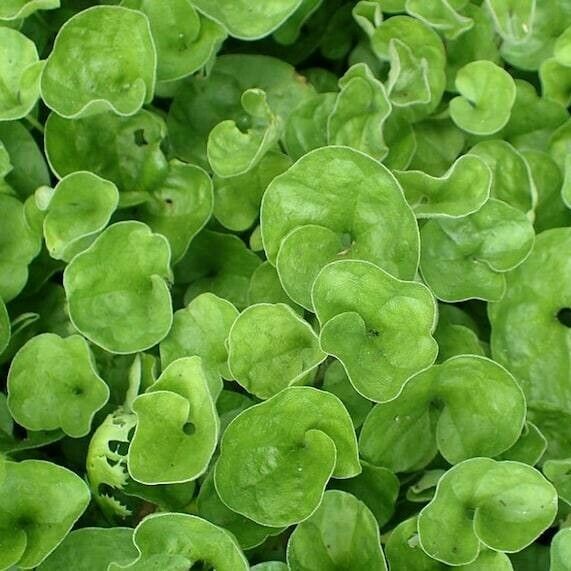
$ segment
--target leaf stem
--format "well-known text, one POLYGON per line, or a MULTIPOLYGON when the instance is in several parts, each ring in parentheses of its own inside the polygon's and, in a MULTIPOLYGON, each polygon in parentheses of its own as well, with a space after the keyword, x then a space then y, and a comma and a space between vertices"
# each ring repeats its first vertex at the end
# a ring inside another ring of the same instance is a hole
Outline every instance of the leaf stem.
POLYGON ((30 126, 38 131, 43 135, 44 133, 44 127, 36 118, 31 115, 26 115, 25 119, 30 125, 30 126))

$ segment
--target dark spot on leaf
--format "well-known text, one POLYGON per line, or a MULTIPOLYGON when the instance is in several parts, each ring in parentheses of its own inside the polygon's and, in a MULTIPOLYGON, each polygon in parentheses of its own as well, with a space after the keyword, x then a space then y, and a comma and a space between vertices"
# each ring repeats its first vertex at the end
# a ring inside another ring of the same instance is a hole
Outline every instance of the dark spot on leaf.
POLYGON ((73 387, 72 391, 75 396, 80 396, 84 394, 84 390, 82 387, 76 386, 77 387, 73 387))
POLYGON ((187 435, 191 435, 195 433, 196 429, 195 425, 191 422, 187 422, 183 427, 183 432, 187 435))
POLYGON ((144 130, 145 129, 138 129, 133 132, 134 137, 134 141, 136 145, 140 147, 145 146, 149 143, 148 142, 145 137, 144 130))
POLYGON ((571 308, 566 307, 561 309, 560 309, 558 313, 557 314, 557 318, 559 322, 560 323, 564 326, 570 328, 571 328, 571 308))
POLYGON ((171 205, 173 204, 173 200, 172 199, 167 197, 167 198, 164 199, 164 201, 167 205, 171 205))

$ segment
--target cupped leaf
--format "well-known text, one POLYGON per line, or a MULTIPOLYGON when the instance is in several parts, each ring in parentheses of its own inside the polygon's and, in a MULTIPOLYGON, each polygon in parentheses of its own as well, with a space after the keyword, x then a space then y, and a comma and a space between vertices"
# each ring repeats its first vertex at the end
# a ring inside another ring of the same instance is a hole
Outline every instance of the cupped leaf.
POLYGON ((185 77, 200 69, 214 54, 226 36, 224 29, 217 23, 197 13, 191 2, 187 0, 174 0, 165 5, 161 5, 151 0, 124 0, 120 3, 124 7, 142 11, 148 18, 157 53, 157 80, 165 82, 177 80, 185 77))
POLYGON ((201 485, 196 502, 198 510, 198 515, 214 524, 219 526, 232 533, 243 549, 250 549, 259 545, 265 541, 268 537, 281 533, 284 528, 274 528, 261 525, 233 511, 226 506, 219 497, 214 484, 213 472, 211 471, 201 485))
POLYGON ((72 531, 49 557, 38 567, 38 571, 60 571, 64 569, 73 569, 79 571, 107 571, 109 564, 114 563, 125 565, 137 558, 138 552, 133 543, 133 530, 125 527, 104 528, 88 527, 72 531))
POLYGON ((488 140, 480 143, 470 149, 469 153, 477 156, 485 162, 493 173, 493 181, 491 191, 491 196, 501 200, 512 206, 521 210, 526 213, 530 213, 535 208, 537 201, 537 193, 529 165, 522 154, 507 142, 499 140, 488 140))
POLYGON ((539 462, 547 449, 547 442, 546 438, 535 424, 527 420, 520 436, 514 445, 498 456, 497 459, 502 460, 511 460, 524 463, 533 466, 539 462))
POLYGON ((228 353, 226 345, 231 326, 239 315, 238 311, 230 302, 211 293, 204 293, 193 299, 185 308, 174 313, 173 325, 168 335, 160 344, 161 363, 164 368, 176 360, 185 357, 199 356, 202 360, 203 366, 225 378, 231 378, 227 363, 228 353))
MULTIPOLYGON (((239 128, 247 131, 251 126, 251 119, 242 106, 242 94, 251 89, 263 91, 267 97, 267 104, 275 116, 285 124, 290 113, 307 98, 311 97, 315 92, 312 86, 287 63, 274 58, 261 55, 225 55, 218 58, 207 78, 197 75, 184 82, 177 92, 169 111, 168 120, 169 137, 174 153, 177 157, 209 169, 207 154, 207 143, 210 133, 218 124, 227 120, 233 121, 239 128)), ((247 99, 261 100, 255 90, 247 99)), ((239 131, 233 134, 240 140, 239 131)), ((232 157, 227 157, 233 165, 232 157)))
POLYGON ((330 477, 347 478, 357 475, 361 469, 358 461, 356 439, 350 417, 340 401, 334 395, 309 387, 291 387, 283 390, 272 398, 241 413, 230 423, 222 438, 219 457, 215 471, 215 485, 221 499, 229 508, 263 525, 278 527, 290 525, 307 519, 317 508, 321 502, 325 487, 330 477))
POLYGON ((553 521, 557 512, 557 493, 553 486, 536 470, 528 465, 509 461, 499 462, 484 458, 475 458, 463 462, 452 468, 440 479, 434 499, 420 513, 418 521, 419 538, 422 549, 432 558, 451 565, 465 565, 475 560, 483 546, 502 552, 518 552, 535 540, 553 521))
POLYGON ((554 58, 546 59, 541 65, 540 70, 540 75, 542 90, 545 97, 558 103, 567 108, 571 103, 571 70, 569 66, 563 65, 554 58))
POLYGON ((327 127, 329 118, 337 102, 336 93, 319 93, 301 102, 289 115, 284 134, 284 144, 289 154, 293 159, 297 160, 310 151, 327 145, 327 127))
POLYGON ((255 40, 268 35, 276 29, 295 12, 303 0, 278 0, 268 5, 259 5, 253 4, 247 0, 193 0, 193 4, 202 12, 222 25, 234 37, 245 40, 255 40))
POLYGON ((400 523, 392 532, 386 544, 385 552, 391 571, 444 571, 448 569, 454 569, 458 571, 514 571, 508 556, 503 553, 486 549, 481 551, 472 563, 452 567, 434 559, 427 555, 420 546, 417 525, 417 518, 413 517, 400 523))
POLYGON ((459 158, 442 177, 433 177, 421 171, 398 171, 394 173, 402 187, 406 198, 418 218, 426 218, 449 217, 455 218, 465 216, 479 210, 488 199, 492 183, 492 174, 484 161, 470 155, 464 155, 459 158))
POLYGON ((445 53, 443 44, 436 32, 415 18, 400 15, 386 19, 376 30, 370 41, 373 50, 381 60, 390 62, 391 67, 388 80, 388 89, 391 101, 400 107, 408 119, 417 121, 427 116, 436 109, 440 102, 445 88, 445 53))
POLYGON ((571 458, 564 458, 566 459, 554 460, 548 460, 542 465, 542 470, 547 479, 552 482, 556 489, 561 500, 571 506, 571 458))
POLYGON ((436 304, 428 288, 419 283, 401 281, 370 262, 345 260, 328 264, 319 274, 314 284, 312 296, 316 313, 321 325, 320 342, 322 349, 342 362, 353 385, 358 392, 370 400, 381 402, 393 399, 399 394, 406 380, 419 371, 431 365, 436 358, 437 346, 432 336, 436 320, 436 304))
POLYGON ((528 397, 528 417, 538 428, 547 441, 547 448, 541 459, 544 463, 550 460, 558 460, 567 458, 571 458, 571 414, 567 408, 547 402, 543 402, 531 401, 528 397))
POLYGON ((492 325, 491 346, 493 358, 510 370, 520 382, 530 403, 543 401, 568 410, 571 405, 569 344, 571 340, 571 329, 569 325, 569 315, 571 311, 571 261, 568 253, 571 246, 571 231, 568 227, 544 231, 537 238, 533 251, 527 260, 507 276, 507 287, 503 299, 489 306, 488 313, 492 325))
POLYGON ((89 171, 115 183, 122 194, 151 190, 163 181, 168 171, 168 164, 160 146, 166 135, 166 127, 163 120, 157 115, 145 109, 132 116, 124 117, 108 112, 78 119, 66 119, 54 113, 50 114, 45 126, 45 141, 46 155, 55 174, 60 178, 77 171, 89 171), (74 141, 74 145, 69 144, 70 139, 74 141))
POLYGON ((92 355, 87 343, 81 336, 75 335, 65 338, 48 333, 34 337, 23 346, 12 361, 8 376, 8 405, 15 420, 29 430, 52 430, 61 429, 70 436, 76 438, 88 435, 95 413, 103 407, 109 398, 109 388, 97 373, 92 355))
POLYGON ((47 211, 43 224, 43 230, 47 248, 51 256, 56 259, 62 259, 69 262, 75 255, 89 246, 100 232, 105 228, 118 205, 119 199, 119 194, 116 187, 112 182, 105 180, 90 172, 84 171, 69 174, 61 180, 48 198, 47 211))
POLYGON ((550 571, 569 571, 571 568, 571 529, 567 528, 563 528, 555 535, 552 541, 550 551, 550 571))
POLYGON ((454 9, 454 3, 447 0, 438 0, 434 2, 424 2, 421 0, 407 0, 405 6, 408 13, 429 25, 448 39, 452 40, 463 34, 474 26, 474 22, 468 17, 463 15, 454 9))
POLYGON ((128 462, 129 473, 133 479, 144 484, 177 483, 194 480, 205 472, 216 447, 219 431, 219 421, 209 383, 200 358, 195 356, 176 360, 167 366, 157 381, 143 394, 138 396, 133 402, 133 409, 137 416, 137 425, 129 449, 128 462))
POLYGON ((41 10, 52 10, 60 7, 60 0, 5 0, 0 8, 0 20, 8 21, 9 22, 28 17, 35 12, 41 10))
POLYGON ((41 245, 41 238, 30 225, 25 215, 24 205, 16 198, 0 192, 0 212, 2 212, 2 223, 0 227, 0 297, 7 303, 17 296, 23 289, 28 279, 28 267, 31 261, 38 255, 41 245))
POLYGON ((180 260, 186 252, 191 241, 207 223, 212 213, 213 207, 213 191, 211 178, 199 167, 183 163, 177 160, 172 160, 169 164, 168 173, 165 179, 149 193, 149 199, 142 203, 137 209, 136 214, 139 219, 145 223, 155 232, 164 235, 170 244, 173 265, 180 260))
POLYGON ((261 303, 249 307, 240 314, 231 327, 228 338, 228 366, 232 377, 249 392, 261 399, 270 398, 286 387, 297 384, 302 384, 308 380, 308 373, 320 364, 327 356, 319 347, 318 337, 309 324, 296 314, 292 308, 285 304, 269 304, 261 303))
POLYGON ((260 303, 284 303, 291 306, 298 314, 303 315, 304 309, 291 300, 284 290, 279 278, 276 268, 266 261, 256 268, 251 277, 248 293, 248 301, 250 305, 260 303))
POLYGON ((499 200, 490 199, 480 210, 463 218, 453 219, 430 220, 421 229, 421 255, 420 268, 424 280, 438 299, 450 302, 474 298, 497 302, 502 296, 506 288, 506 273, 521 264, 529 254, 533 246, 535 236, 532 224, 522 212, 499 200))
POLYGON ((105 230, 88 249, 77 255, 65 269, 63 282, 69 306, 69 313, 73 324, 84 336, 101 347, 113 353, 133 353, 144 350, 158 343, 167 335, 172 323, 171 299, 167 283, 171 278, 170 261, 170 250, 167 240, 161 235, 152 233, 147 225, 133 221, 115 223, 105 230))
POLYGON ((258 217, 263 194, 269 184, 277 175, 281 174, 291 166, 291 160, 288 156, 277 152, 269 151, 256 166, 244 174, 233 177, 222 178, 217 176, 213 178, 215 199, 214 206, 214 216, 223 226, 233 231, 244 231, 251 227, 258 217))
POLYGON ((359 444, 361 456, 374 464, 386 467, 396 472, 404 472, 422 469, 435 457, 437 451, 452 465, 476 456, 493 457, 510 448, 517 440, 522 430, 526 412, 526 405, 522 390, 509 372, 495 362, 483 357, 462 355, 418 373, 407 382, 398 397, 391 401, 376 405, 366 418, 360 435, 359 444))
POLYGON ((513 79, 507 72, 492 62, 484 60, 469 63, 459 70, 456 76, 455 84, 460 96, 450 100, 450 115, 452 119, 460 128, 469 133, 477 135, 490 135, 497 132, 507 124, 516 96, 516 87, 513 79))
POLYGON ((393 472, 383 467, 376 466, 365 461, 361 460, 362 472, 358 475, 352 478, 333 482, 333 487, 350 493, 363 502, 371 511, 376 519, 379 526, 382 527, 391 519, 394 514, 400 485, 399 481, 393 472))
POLYGON ((339 81, 340 91, 327 121, 327 140, 330 145, 344 145, 361 151, 378 160, 384 159, 388 152, 383 135, 383 124, 392 110, 384 86, 373 74, 366 64, 360 63, 352 66, 339 81))
POLYGON ((189 569, 196 565, 210 566, 218 571, 248 571, 249 567, 247 561, 235 540, 228 532, 199 517, 180 513, 161 513, 151 515, 143 520, 134 531, 133 541, 140 555, 136 560, 126 566, 115 563, 110 564, 109 571, 118 571, 125 569, 136 571, 145 571, 153 568, 180 571, 189 569))
POLYGON ((176 283, 189 284, 184 296, 185 305, 203 292, 210 292, 231 302, 240 310, 248 306, 247 294, 251 276, 254 271, 261 263, 260 258, 253 252, 235 235, 203 230, 192 242, 190 247, 185 256, 175 269, 176 283))
POLYGON ((45 461, 35 460, 26 460, 20 463, 6 462, 4 479, 0 484, 0 528, 2 540, 0 544, 0 566, 5 569, 15 566, 25 569, 35 568, 50 554, 65 537, 77 520, 88 506, 90 498, 88 487, 79 476, 65 468, 45 461))
MULTIPOLYGON (((299 267, 304 267, 303 299, 288 289, 287 284, 296 280, 286 278, 284 270, 280 271, 280 278, 288 295, 299 304, 311 309, 309 296, 313 279, 324 264, 341 256, 368 260, 401 278, 413 278, 417 265, 417 228, 414 217, 403 196, 400 187, 388 170, 370 157, 346 147, 326 147, 307 154, 282 175, 275 178, 269 186, 262 201, 261 222, 263 242, 269 261, 275 264, 283 240, 293 230, 311 225, 332 236, 325 244, 303 244, 308 253, 298 257, 298 271, 295 277, 299 277, 299 267), (321 248, 330 248, 332 241, 338 251, 332 256, 328 251, 323 255, 321 248)), ((302 248, 302 237, 295 242, 302 248)))
POLYGON ((34 43, 19 31, 4 27, 0 27, 0 50, 3 54, 0 66, 0 80, 2 87, 0 94, 0 121, 16 120, 26 116, 33 108, 39 97, 40 76, 45 63, 39 61, 37 49, 34 43))
POLYGON ((225 120, 215 126, 208 136, 207 151, 208 160, 213 171, 220 177, 233 177, 245 174, 256 166, 270 149, 276 145, 282 133, 283 127, 280 117, 273 113, 268 103, 266 94, 263 90, 255 88, 244 91, 241 97, 241 104, 246 116, 247 128, 241 128, 233 119, 225 120))
POLYGON ((324 493, 321 505, 309 518, 298 525, 289 539, 287 551, 288 568, 292 571, 319 571, 340 568, 368 569, 372 571, 386 571, 387 567, 380 543, 380 537, 378 525, 373 515, 366 505, 350 494, 342 491, 330 490, 324 493))
POLYGON ((156 52, 148 20, 141 12, 117 6, 94 6, 73 16, 61 27, 55 41, 53 50, 49 56, 41 77, 41 94, 45 104, 63 117, 74 118, 109 111, 125 116, 134 114, 153 98, 156 78, 156 52))
POLYGON ((523 42, 528 39, 532 31, 536 5, 536 0, 486 0, 486 6, 493 19, 497 31, 504 40, 515 42, 523 42))

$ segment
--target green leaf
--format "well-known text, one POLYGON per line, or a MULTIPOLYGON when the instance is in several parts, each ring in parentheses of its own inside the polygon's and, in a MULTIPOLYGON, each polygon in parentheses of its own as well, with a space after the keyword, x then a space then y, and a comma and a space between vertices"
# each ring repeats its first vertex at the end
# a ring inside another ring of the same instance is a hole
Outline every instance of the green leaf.
POLYGON ((65 269, 63 281, 69 306, 70 317, 75 327, 87 338, 101 347, 113 353, 133 353, 147 349, 159 342, 167 335, 172 323, 171 299, 167 283, 171 278, 170 261, 170 250, 167 240, 161 235, 152 233, 148 227, 140 222, 127 221, 117 223, 106 229, 87 250, 77 255, 65 269))
POLYGON ((313 286, 313 301, 321 326, 320 341, 322 349, 342 362, 355 389, 366 398, 379 402, 390 400, 398 395, 407 379, 434 362, 437 352, 436 343, 432 336, 436 320, 436 304, 428 288, 419 283, 401 281, 369 262, 347 260, 330 263, 320 272, 313 286))
POLYGON ((38 567, 38 571, 60 571, 64 569, 74 569, 78 571, 107 571, 108 565, 113 562, 122 565, 126 565, 138 557, 138 551, 132 541, 133 529, 121 527, 107 528, 86 527, 72 531, 49 557, 38 567))
POLYGON ((268 35, 275 30, 297 10, 303 0, 277 0, 266 6, 252 4, 245 0, 193 0, 194 5, 202 12, 223 26, 231 36, 245 40, 256 40, 268 35))
POLYGON ((325 487, 330 477, 349 478, 358 474, 361 469, 358 460, 355 433, 349 416, 342 404, 334 395, 309 387, 289 387, 273 397, 240 413, 229 425, 222 438, 219 457, 215 471, 215 485, 221 499, 229 508, 263 525, 275 527, 287 526, 304 520, 314 512, 321 502, 325 487))
POLYGON ((40 62, 35 44, 25 36, 16 30, 5 27, 0 27, 0 49, 3 55, 0 67, 0 121, 6 121, 19 119, 28 115, 36 103, 39 97, 40 76, 45 62, 40 62))
POLYGON ((262 197, 269 183, 277 176, 287 170, 292 163, 291 159, 286 155, 273 151, 269 151, 256 166, 245 173, 234 177, 221 178, 217 176, 213 177, 215 199, 214 204, 214 215, 221 224, 230 230, 239 232, 249 229, 258 218, 262 197))
POLYGON ((524 463, 533 466, 537 464, 544 454, 547 448, 547 441, 545 437, 536 425, 531 422, 527 421, 520 436, 513 446, 498 456, 497 459, 504 460, 511 460, 524 463))
POLYGON ((167 177, 160 184, 153 188, 148 199, 137 208, 136 215, 143 222, 147 224, 154 232, 164 235, 170 243, 173 264, 180 260, 186 252, 192 240, 206 224, 212 215, 214 200, 212 182, 208 174, 199 167, 183 163, 177 160, 172 160, 169 164, 167 177))
POLYGON ((391 571, 444 571, 448 569, 455 569, 459 571, 513 571, 509 558, 503 553, 485 549, 481 551, 473 562, 467 564, 452 567, 429 557, 423 550, 419 542, 416 516, 399 524, 392 532, 386 544, 386 554, 391 571))
POLYGON ((185 305, 203 292, 210 292, 231 302, 240 310, 248 305, 247 294, 251 277, 254 271, 261 263, 260 258, 255 254, 235 235, 220 233, 204 229, 192 242, 188 252, 175 269, 176 283, 189 284, 184 297, 185 305))
POLYGON ((295 301, 306 308, 311 309, 310 291, 315 276, 326 263, 341 256, 371 261, 400 278, 413 278, 417 267, 417 227, 412 213, 405 201, 399 186, 387 169, 371 158, 357 151, 344 147, 326 147, 307 154, 282 175, 275 178, 269 186, 262 201, 261 222, 263 242, 269 261, 275 265, 280 250, 291 239, 289 249, 292 254, 296 247, 304 249, 296 254, 296 260, 281 259, 278 271, 286 292, 295 301), (318 232, 331 236, 325 243, 307 242, 304 232, 318 232), (287 285, 297 283, 301 277, 303 284, 297 284, 297 294, 287 285), (285 273, 291 270, 291 277, 285 273))
POLYGON ((164 6, 159 5, 151 0, 123 0, 121 5, 127 8, 139 10, 148 17, 153 38, 157 53, 157 81, 174 81, 185 77, 197 71, 210 60, 226 37, 225 31, 219 24, 197 13, 191 2, 187 0, 175 0, 164 6))
MULTIPOLYGON (((87 248, 108 223, 119 202, 119 194, 115 185, 87 171, 69 174, 59 182, 51 194, 43 224, 43 232, 50 255, 54 258, 69 261, 78 253, 87 248)), ((39 198, 36 193, 36 203, 39 198)))
POLYGON ((545 97, 558 103, 567 108, 571 103, 571 70, 567 65, 563 65, 554 58, 546 59, 541 65, 540 70, 540 75, 542 90, 545 97))
POLYGON ((322 504, 309 518, 298 525, 289 539, 287 551, 288 568, 292 571, 327 571, 340 568, 368 569, 372 571, 387 571, 387 566, 380 545, 380 536, 377 523, 372 513, 363 503, 350 494, 342 491, 331 490, 324 493, 322 504), (349 528, 352 533, 347 533, 349 528))
POLYGON ((25 18, 31 15, 38 10, 52 10, 60 7, 60 0, 5 0, 0 8, 0 19, 8 22, 12 22, 18 19, 25 18))
POLYGON ((116 6, 94 6, 73 16, 61 27, 55 40, 54 47, 48 58, 41 79, 41 95, 47 106, 65 118, 75 118, 99 113, 103 111, 111 111, 124 116, 132 115, 153 99, 156 76, 156 52, 148 19, 140 12, 116 6))
POLYGON ((571 529, 565 528, 559 531, 554 537, 551 544, 550 555, 550 571, 569 571, 571 568, 571 529))
POLYGON ((130 117, 122 117, 109 112, 72 120, 63 118, 54 113, 49 115, 45 128, 45 139, 46 155, 55 174, 61 178, 71 173, 84 170, 89 171, 115 183, 122 194, 129 192, 151 190, 164 181, 168 171, 168 164, 160 146, 166 135, 166 126, 159 116, 148 111, 143 110, 130 117), (74 145, 69 144, 70 139, 74 141, 74 145))
POLYGON ((571 329, 564 317, 569 314, 571 265, 567 253, 571 245, 571 230, 566 227, 543 232, 538 236, 532 253, 522 265, 507 275, 507 288, 502 300, 489 306, 488 313, 492 325, 491 346, 493 358, 510 370, 522 385, 530 404, 542 401, 567 409, 571 407, 569 342, 571 338, 571 329))
POLYGON ((5 304, 0 297, 0 356, 7 347, 10 341, 11 335, 11 327, 10 318, 5 304))
POLYGON ((86 341, 78 335, 62 338, 49 332, 32 338, 16 355, 12 361, 8 377, 8 405, 15 420, 21 425, 30 430, 52 430, 61 429, 71 437, 79 438, 89 433, 94 414, 105 405, 109 398, 109 389, 97 373, 92 354, 86 341))
POLYGON ((351 67, 339 81, 340 91, 327 121, 327 140, 330 145, 344 145, 363 152, 380 161, 389 153, 383 137, 383 125, 390 112, 391 108, 384 86, 373 74, 366 64, 356 64, 351 67))
POLYGON ((249 567, 246 559, 233 537, 226 531, 196 516, 179 513, 162 513, 151 515, 143 520, 134 531, 133 541, 140 554, 135 561, 125 566, 114 563, 110 564, 109 571, 117 571, 124 569, 135 571, 144 571, 152 569, 169 569, 169 571, 185 571, 197 564, 203 563, 220 571, 248 571, 249 567))
POLYGON ((2 223, 0 227, 0 297, 6 303, 12 300, 22 291, 28 279, 28 267, 31 261, 38 255, 41 245, 41 238, 30 226, 25 216, 24 206, 18 199, 8 195, 0 193, 0 212, 2 212, 2 223))
POLYGON ((460 36, 473 27, 474 23, 470 18, 461 14, 454 9, 454 3, 447 0, 438 0, 435 2, 428 3, 421 0, 407 0, 405 6, 407 12, 433 28, 447 39, 453 40, 460 36))
POLYGON ((35 460, 26 460, 19 463, 5 462, 5 478, 0 484, 0 526, 2 541, 0 541, 0 565, 4 570, 14 565, 24 569, 32 569, 41 563, 61 542, 87 507, 90 499, 88 487, 80 477, 65 468, 45 461, 35 460))
POLYGON ((286 387, 307 382, 309 373, 319 365, 326 357, 319 347, 318 337, 309 324, 296 314, 292 308, 284 304, 269 304, 263 303, 251 306, 244 310, 233 323, 228 336, 228 366, 232 377, 250 393, 261 399, 270 398, 286 387))
POLYGON ((557 494, 552 485, 536 470, 528 465, 515 462, 499 462, 483 458, 475 458, 463 462, 452 468, 440 479, 434 499, 420 513, 418 523, 420 546, 430 557, 451 565, 466 565, 476 559, 483 544, 496 551, 508 552, 519 551, 535 540, 553 521, 557 512, 557 494))
POLYGON ((442 177, 433 177, 421 171, 395 171, 395 176, 403 188, 405 196, 418 218, 428 218, 449 217, 456 218, 465 216, 479 210, 489 198, 490 191, 492 184, 492 174, 484 161, 470 155, 464 155, 459 158, 442 177))
POLYGON ((456 75, 455 84, 460 96, 450 100, 450 115, 452 119, 462 130, 475 135, 490 135, 499 131, 507 124, 516 96, 516 88, 512 77, 504 70, 492 62, 484 60, 469 63, 460 69, 456 75))
POLYGON ((522 212, 497 199, 490 199, 480 210, 463 218, 453 219, 429 220, 421 230, 421 253, 420 268, 424 280, 439 300, 450 302, 473 298, 496 302, 502 297, 506 289, 506 272, 515 268, 527 258, 533 246, 535 235, 530 221, 522 212))
POLYGON ((249 127, 241 127, 232 119, 223 121, 215 126, 208 136, 207 149, 207 155, 211 168, 218 177, 235 177, 246 173, 256 166, 270 149, 275 146, 282 134, 283 127, 280 117, 272 112, 266 94, 263 90, 253 88, 245 90, 241 97, 241 105, 246 115, 245 120, 249 127))
POLYGON ((435 456, 437 451, 452 465, 474 457, 493 457, 510 448, 517 440, 522 430, 525 419, 526 405, 523 393, 516 381, 505 369, 487 358, 469 355, 462 355, 418 373, 405 384, 403 390, 394 400, 376 405, 365 420, 359 439, 360 454, 372 464, 386 467, 396 472, 405 472, 423 469, 435 456))
POLYGON ((571 461, 570 457, 565 459, 557 460, 547 460, 543 465, 542 470, 545 476, 555 487, 561 500, 571 506, 571 461))
POLYGON ((227 365, 228 353, 226 345, 231 326, 239 315, 238 311, 230 302, 211 293, 204 293, 193 299, 185 308, 175 312, 172 327, 168 335, 160 344, 161 363, 164 369, 175 360, 185 357, 200 356, 204 367, 228 379, 232 378, 227 365))
POLYGON ((486 6, 493 19, 497 31, 504 40, 508 40, 514 42, 525 42, 529 37, 533 28, 533 19, 536 7, 536 0, 486 0, 486 6))
POLYGON ((137 416, 137 423, 134 436, 129 448, 128 463, 129 473, 133 479, 144 484, 179 483, 194 480, 205 472, 216 447, 219 431, 219 421, 210 387, 200 358, 195 356, 176 360, 166 367, 157 381, 143 394, 138 396, 133 402, 133 409, 137 416))
POLYGON ((211 470, 201 485, 200 491, 197 498, 198 515, 232 533, 243 549, 250 549, 263 543, 269 537, 281 533, 284 528, 274 528, 261 525, 233 511, 226 506, 219 497, 214 484, 213 472, 211 470))

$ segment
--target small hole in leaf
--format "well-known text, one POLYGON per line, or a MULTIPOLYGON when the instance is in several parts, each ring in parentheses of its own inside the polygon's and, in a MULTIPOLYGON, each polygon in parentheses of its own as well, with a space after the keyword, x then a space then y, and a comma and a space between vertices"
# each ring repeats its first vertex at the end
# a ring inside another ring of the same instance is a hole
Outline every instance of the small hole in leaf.
POLYGON ((133 132, 134 137, 134 141, 136 145, 140 147, 142 146, 146 146, 148 143, 145 137, 144 130, 145 129, 138 129, 133 132))
POLYGON ((557 318, 559 322, 560 323, 564 326, 570 328, 571 328, 571 308, 566 307, 561 309, 560 309, 558 313, 557 314, 557 318))
POLYGON ((167 198, 164 199, 164 201, 168 206, 169 204, 169 206, 173 204, 173 200, 172 199, 167 197, 167 198))
POLYGON ((196 429, 195 425, 191 422, 187 422, 183 427, 183 432, 187 435, 191 435, 195 433, 196 429))
POLYGON ((420 197, 419 204, 423 204, 423 205, 428 203, 429 201, 428 197, 424 195, 420 197))
POLYGON ((379 337, 380 334, 378 330, 373 328, 371 328, 367 330, 367 335, 370 337, 379 337))
POLYGON ((111 440, 108 445, 111 452, 118 454, 125 457, 128 453, 129 446, 129 442, 125 442, 121 441, 111 440))
POLYGON ((244 112, 239 114, 235 121, 237 127, 241 133, 247 133, 250 128, 252 127, 252 123, 251 118, 248 114, 244 112))
POLYGON ((76 386, 77 387, 73 387, 72 391, 73 395, 78 396, 80 396, 84 394, 84 390, 82 387, 76 386))

